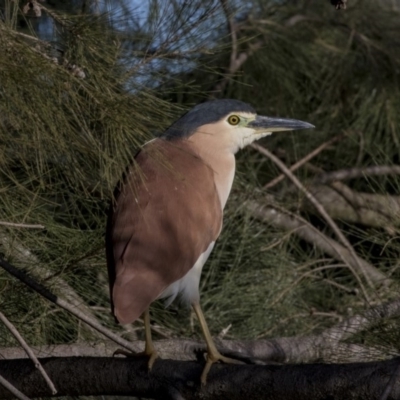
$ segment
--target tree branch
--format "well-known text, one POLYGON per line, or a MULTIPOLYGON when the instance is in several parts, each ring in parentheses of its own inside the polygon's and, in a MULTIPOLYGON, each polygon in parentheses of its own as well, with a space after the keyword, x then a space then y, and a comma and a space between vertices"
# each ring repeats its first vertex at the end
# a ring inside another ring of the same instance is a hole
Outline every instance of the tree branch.
MULTIPOLYGON (((356 192, 340 182, 332 182, 330 186, 314 184, 308 186, 308 189, 314 196, 324 207, 331 217, 337 220, 342 220, 385 229, 395 232, 400 223, 399 214, 400 216, 400 196, 372 193, 356 192)), ((302 205, 302 209, 315 211, 314 207, 308 202, 302 205)))
MULTIPOLYGON (((356 344, 340 343, 354 335, 379 324, 383 319, 396 317, 400 316, 400 298, 393 301, 382 304, 350 317, 319 333, 306 336, 285 337, 273 339, 243 340, 216 340, 217 347, 222 354, 234 356, 245 360, 255 360, 259 362, 315 362, 319 360, 341 362, 369 361, 374 358, 393 357, 393 350, 381 347, 370 348, 356 344)), ((32 348, 38 357, 105 356, 112 354, 119 347, 111 342, 67 345, 51 345, 32 348)), ((177 339, 160 340, 154 343, 161 358, 172 358, 176 360, 197 360, 199 353, 206 350, 204 342, 181 338, 177 339)), ((26 357, 21 348, 0 348, 0 356, 9 359, 22 358, 26 357)), ((134 341, 131 345, 135 353, 144 349, 144 341, 134 341)))
POLYGON ((29 398, 14 386, 2 376, 0 374, 0 385, 4 388, 8 390, 8 392, 15 396, 17 399, 22 400, 30 400, 29 398))
POLYGON ((39 371, 43 377, 47 384, 50 390, 53 395, 57 393, 57 391, 53 383, 33 352, 24 339, 12 323, 6 318, 4 314, 0 312, 0 319, 9 330, 12 334, 17 340, 23 348, 26 353, 32 361, 34 365, 39 371))
POLYGON ((400 175, 400 166, 396 165, 391 166, 377 165, 376 166, 364 167, 357 167, 339 170, 331 172, 327 172, 315 177, 315 181, 319 183, 325 184, 330 182, 369 176, 396 175, 400 175))
POLYGON ((363 267, 363 265, 359 262, 359 258, 351 244, 339 228, 335 222, 326 211, 322 205, 318 201, 291 172, 281 160, 265 148, 257 144, 251 144, 252 147, 263 154, 278 166, 282 171, 292 182, 306 197, 313 205, 331 228, 335 234, 342 243, 349 253, 354 262, 349 264, 348 257, 343 257, 342 254, 339 254, 344 263, 348 265, 354 276, 358 281, 366 301, 369 302, 369 297, 360 278, 359 274, 363 276, 370 288, 374 288, 375 283, 363 267))
MULTIPOLYGON (((55 276, 45 268, 41 266, 37 257, 18 240, 16 239, 11 240, 5 229, 0 229, 0 242, 4 247, 6 255, 11 256, 15 259, 24 264, 31 264, 35 265, 33 272, 39 280, 44 280, 51 279, 57 289, 57 292, 61 294, 70 305, 92 319, 97 319, 89 307, 87 307, 84 301, 66 281, 59 276, 55 276)), ((88 327, 92 334, 99 336, 97 330, 88 327)), ((24 273, 21 270, 21 275, 17 278, 24 283, 23 278, 24 273)))
POLYGON ((58 297, 45 287, 20 270, 1 258, 0 259, 0 267, 1 267, 13 276, 51 302, 57 305, 70 313, 97 331, 101 333, 106 337, 122 346, 123 347, 134 352, 135 350, 131 343, 127 341, 105 327, 95 319, 89 316, 66 301, 58 297))
MULTIPOLYGON (((199 379, 203 367, 202 363, 187 361, 157 360, 150 374, 147 369, 147 360, 134 358, 96 358, 73 357, 40 359, 59 389, 57 396, 95 395, 125 395, 159 399, 192 399, 213 400, 221 399, 242 400, 246 398, 262 400, 291 400, 315 400, 331 398, 362 399, 378 399, 385 391, 400 362, 398 358, 381 362, 349 364, 322 364, 271 366, 247 365, 230 365, 216 364, 210 370, 207 386, 200 386, 199 379)), ((27 360, 0 361, 0 373, 32 397, 47 396, 45 383, 41 381, 41 376, 27 360)), ((397 399, 400 394, 400 381, 396 380, 391 388, 390 399, 397 399)), ((0 387, 0 398, 13 397, 0 387)))
POLYGON ((384 274, 365 260, 357 256, 357 264, 347 248, 330 238, 307 223, 282 212, 273 206, 267 205, 263 205, 255 201, 247 201, 246 207, 254 217, 281 229, 292 231, 297 236, 318 248, 325 253, 338 260, 346 259, 347 263, 356 269, 359 264, 374 282, 385 285, 389 285, 392 281, 384 274))
MULTIPOLYGON (((335 142, 339 141, 344 138, 344 134, 340 134, 323 143, 300 160, 298 161, 289 168, 290 171, 293 172, 309 161, 335 142)), ((280 175, 269 182, 262 188, 269 189, 271 188, 283 180, 287 176, 282 172, 280 175)))

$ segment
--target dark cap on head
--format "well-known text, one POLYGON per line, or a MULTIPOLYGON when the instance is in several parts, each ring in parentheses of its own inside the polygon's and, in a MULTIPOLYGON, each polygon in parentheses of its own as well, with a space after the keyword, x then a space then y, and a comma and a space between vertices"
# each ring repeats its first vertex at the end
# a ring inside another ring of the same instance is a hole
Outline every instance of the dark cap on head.
POLYGON ((235 112, 246 112, 256 114, 256 112, 253 107, 246 103, 238 100, 230 99, 219 99, 205 102, 197 105, 185 114, 170 127, 166 131, 161 137, 165 138, 169 140, 188 137, 194 133, 198 127, 207 124, 217 122, 230 113, 235 112))

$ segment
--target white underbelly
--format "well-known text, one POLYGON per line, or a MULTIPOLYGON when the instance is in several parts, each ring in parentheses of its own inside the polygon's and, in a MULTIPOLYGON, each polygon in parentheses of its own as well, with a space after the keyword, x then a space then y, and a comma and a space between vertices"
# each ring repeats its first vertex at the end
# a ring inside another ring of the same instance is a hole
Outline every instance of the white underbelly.
POLYGON ((211 242, 209 246, 206 251, 202 253, 192 268, 188 272, 187 274, 166 288, 163 292, 158 298, 167 298, 165 306, 167 307, 174 301, 179 293, 181 298, 184 303, 192 304, 199 301, 199 285, 202 269, 208 258, 214 246, 215 242, 211 242))

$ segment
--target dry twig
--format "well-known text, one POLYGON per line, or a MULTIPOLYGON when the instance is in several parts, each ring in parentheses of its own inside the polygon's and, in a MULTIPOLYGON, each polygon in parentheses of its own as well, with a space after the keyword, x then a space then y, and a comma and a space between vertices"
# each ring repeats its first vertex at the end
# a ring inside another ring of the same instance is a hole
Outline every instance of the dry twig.
POLYGON ((45 229, 45 226, 40 224, 31 224, 17 223, 13 223, 4 221, 0 221, 0 225, 11 227, 21 228, 38 229, 45 229))
MULTIPOLYGON (((340 134, 323 143, 311 152, 291 166, 289 170, 293 172, 302 166, 320 153, 328 147, 334 143, 344 138, 344 134, 340 134)), ((286 175, 282 172, 280 175, 272 180, 263 187, 265 189, 269 189, 276 185, 284 179, 286 175)))
POLYGON ((245 52, 240 52, 238 55, 237 31, 235 23, 233 18, 233 14, 230 12, 227 0, 220 0, 221 6, 225 14, 227 21, 228 25, 228 29, 231 37, 231 53, 229 66, 228 66, 223 78, 215 87, 211 96, 209 97, 215 97, 216 94, 224 90, 229 81, 238 70, 251 55, 256 51, 261 48, 263 42, 259 41, 249 46, 249 49, 245 52))
POLYGON ((342 261, 345 257, 347 261, 345 265, 351 264, 355 269, 359 263, 374 282, 380 283, 384 282, 388 286, 392 281, 384 274, 365 260, 357 256, 357 262, 352 258, 348 249, 326 235, 298 215, 289 213, 285 213, 279 210, 275 207, 263 205, 255 201, 247 201, 246 208, 254 217, 282 229, 292 232, 297 236, 320 249, 320 250, 334 258, 342 261))
POLYGON ((23 348, 36 367, 40 372, 45 380, 51 391, 52 395, 55 395, 57 392, 56 388, 41 364, 33 352, 24 339, 15 327, 5 316, 1 311, 0 313, 0 319, 20 344, 23 348))
MULTIPOLYGON (((260 152, 276 164, 293 183, 296 187, 304 193, 307 199, 311 202, 328 224, 339 239, 348 250, 355 261, 357 268, 363 275, 368 285, 372 288, 374 288, 374 286, 369 275, 358 261, 358 258, 352 246, 334 221, 326 211, 325 209, 293 174, 282 161, 268 150, 257 144, 252 144, 252 147, 260 152)), ((359 276, 351 264, 347 260, 347 258, 340 255, 359 282, 365 298, 368 303, 369 301, 369 297, 360 280, 359 276)))
POLYGON ((20 400, 30 400, 30 398, 25 395, 8 381, 1 375, 0 376, 0 385, 7 389, 7 390, 17 398, 20 400))
POLYGON ((135 353, 135 348, 132 344, 103 326, 96 320, 90 317, 66 301, 60 298, 55 295, 45 287, 17 268, 0 258, 0 266, 9 273, 16 278, 42 296, 51 302, 57 305, 70 313, 94 329, 121 346, 135 353))
MULTIPOLYGON (((5 230, 0 230, 0 242, 6 251, 5 252, 7 256, 11 256, 20 263, 25 264, 35 265, 34 272, 36 277, 41 280, 46 280, 51 279, 57 289, 57 293, 60 293, 63 298, 75 308, 91 318, 96 319, 95 315, 92 312, 89 307, 87 307, 84 301, 66 281, 60 277, 53 274, 48 270, 40 265, 36 256, 17 239, 11 239, 5 230)), ((98 336, 98 332, 90 328, 89 329, 92 333, 98 336)))

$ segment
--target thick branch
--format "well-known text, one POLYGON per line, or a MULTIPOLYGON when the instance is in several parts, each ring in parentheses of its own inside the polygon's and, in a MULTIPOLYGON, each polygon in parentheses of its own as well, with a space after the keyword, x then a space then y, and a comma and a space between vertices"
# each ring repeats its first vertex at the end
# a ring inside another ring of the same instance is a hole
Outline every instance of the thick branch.
MULTIPOLYGON (((332 218, 381 228, 390 228, 394 231, 400 224, 400 196, 393 196, 382 194, 377 194, 357 192, 351 189, 347 186, 339 182, 333 182, 331 186, 323 185, 312 185, 307 188, 314 196, 321 203, 332 218)), ((310 203, 305 202, 306 209, 310 210, 314 210, 310 203)))
POLYGON ((388 166, 378 165, 373 166, 365 167, 357 167, 328 172, 321 174, 315 178, 316 182, 324 184, 335 181, 349 179, 353 179, 363 177, 372 176, 395 175, 400 175, 400 166, 396 165, 388 166))
MULTIPOLYGON (((273 339, 251 340, 216 340, 219 349, 222 353, 244 359, 249 359, 267 362, 275 361, 280 362, 314 362, 318 360, 349 362, 362 361, 391 356, 391 349, 385 348, 369 348, 356 344, 340 343, 354 335, 372 327, 381 322, 385 318, 391 318, 400 316, 400 298, 393 301, 382 304, 350 317, 327 329, 318 334, 304 336, 286 337, 273 339)), ((110 341, 104 343, 92 343, 69 345, 51 345, 32 348, 37 357, 102 356, 111 355, 119 347, 110 341)), ((205 351, 205 343, 187 339, 170 339, 155 342, 156 349, 162 358, 172 358, 176 360, 196 360, 200 351, 205 351)), ((9 359, 26 357, 21 348, 0 348, 0 356, 9 359)), ((144 341, 134 341, 131 345, 133 351, 138 352, 144 349, 144 341)))
MULTIPOLYGON (((147 371, 147 361, 143 359, 127 358, 51 358, 40 360, 59 389, 57 396, 97 395, 125 395, 159 399, 200 399, 204 400, 225 399, 236 400, 247 399, 302 400, 335 398, 356 399, 379 399, 386 389, 400 362, 399 359, 373 363, 341 364, 319 364, 275 366, 240 365, 214 365, 209 373, 207 386, 201 388, 198 380, 204 364, 190 361, 157 360, 151 372, 147 371)), ((48 388, 30 362, 26 360, 0 361, 0 373, 19 388, 23 388, 26 394, 31 397, 48 396, 48 388)), ((393 384, 388 399, 398 399, 400 395, 400 380, 393 384)), ((13 397, 5 390, 0 387, 0 398, 13 397)))

